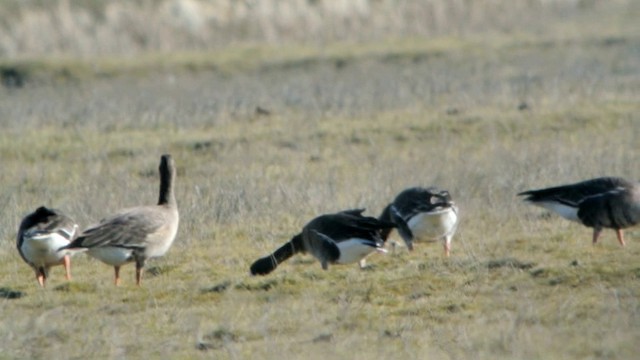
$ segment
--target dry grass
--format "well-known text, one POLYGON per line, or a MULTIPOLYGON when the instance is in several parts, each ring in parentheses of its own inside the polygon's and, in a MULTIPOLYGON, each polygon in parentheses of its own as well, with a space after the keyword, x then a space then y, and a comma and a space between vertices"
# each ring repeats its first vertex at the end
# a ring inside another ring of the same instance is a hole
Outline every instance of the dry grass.
MULTIPOLYGON (((204 358, 237 359, 325 358, 542 359, 629 359, 637 355, 640 338, 640 280, 638 229, 628 231, 628 247, 621 249, 610 231, 598 246, 590 245, 590 230, 522 204, 514 195, 521 190, 606 175, 640 179, 637 157, 640 128, 638 38, 622 30, 613 36, 516 40, 503 37, 464 41, 441 38, 434 42, 412 39, 402 44, 353 46, 332 45, 330 57, 295 45, 275 51, 266 47, 252 63, 224 72, 205 66, 183 71, 195 58, 173 62, 161 71, 116 71, 108 77, 77 77, 83 81, 31 83, 22 88, 0 89, 0 240, 0 358, 204 358), (84 227, 118 208, 157 201, 157 160, 162 153, 172 153, 178 166, 177 193, 182 221, 176 242, 166 257, 151 262, 141 289, 134 286, 133 267, 123 267, 123 287, 112 287, 112 269, 83 255, 73 258, 73 282, 64 282, 61 269, 55 268, 47 289, 41 289, 15 250, 14 239, 20 218, 42 203, 64 209, 84 227), (295 257, 267 277, 248 277, 249 263, 285 242, 316 214, 363 206, 375 216, 403 187, 434 184, 449 189, 460 207, 463 219, 454 241, 452 259, 444 259, 439 245, 417 244, 415 252, 369 258, 370 269, 362 271, 355 266, 334 266, 325 272, 309 257, 295 257), (256 113, 257 105, 272 112, 267 116, 256 113)), ((236 49, 203 59, 232 68, 236 49)), ((115 62, 140 70, 159 62, 144 60, 115 62)))
POLYGON ((166 53, 189 50, 218 49, 230 45, 264 43, 276 44, 303 43, 323 47, 334 42, 368 42, 409 37, 425 37, 456 36, 468 38, 485 38, 501 34, 518 35, 534 34, 547 37, 602 36, 632 30, 639 11, 636 0, 599 1, 555 0, 510 1, 506 0, 462 0, 458 1, 436 0, 415 1, 325 0, 270 0, 254 1, 152 0, 138 1, 116 0, 103 1, 87 0, 5 0, 0 5, 0 56, 14 58, 66 55, 92 57, 117 54, 129 56, 150 51, 166 53))

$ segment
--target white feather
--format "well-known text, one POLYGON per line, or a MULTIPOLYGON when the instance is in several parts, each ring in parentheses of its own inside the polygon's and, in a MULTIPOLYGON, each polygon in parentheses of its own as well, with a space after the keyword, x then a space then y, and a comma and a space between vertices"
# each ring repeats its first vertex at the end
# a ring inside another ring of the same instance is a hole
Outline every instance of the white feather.
POLYGON ((544 208, 561 216, 566 219, 577 222, 580 222, 578 215, 578 208, 557 202, 553 201, 542 201, 538 202, 532 202, 533 204, 544 208))
POLYGON ((340 252, 340 256, 337 261, 337 263, 342 264, 347 264, 351 263, 358 262, 364 258, 371 253, 377 250, 381 252, 385 252, 385 249, 378 248, 371 246, 371 240, 366 240, 358 238, 354 238, 346 240, 337 243, 337 247, 339 248, 340 252))
POLYGON ((25 235, 21 248, 22 253, 27 260, 37 266, 43 266, 47 264, 52 264, 59 263, 65 255, 64 253, 60 253, 56 250, 61 247, 69 244, 69 240, 57 233, 47 233, 30 236, 25 235))
POLYGON ((411 218, 407 224, 413 233, 415 241, 435 241, 448 236, 452 236, 456 229, 459 220, 456 207, 449 207, 444 209, 428 212, 419 213, 411 218))
POLYGON ((133 250, 125 248, 117 247, 103 246, 105 247, 95 247, 88 250, 89 255, 103 262, 112 266, 119 266, 132 261, 133 260, 132 256, 133 250))

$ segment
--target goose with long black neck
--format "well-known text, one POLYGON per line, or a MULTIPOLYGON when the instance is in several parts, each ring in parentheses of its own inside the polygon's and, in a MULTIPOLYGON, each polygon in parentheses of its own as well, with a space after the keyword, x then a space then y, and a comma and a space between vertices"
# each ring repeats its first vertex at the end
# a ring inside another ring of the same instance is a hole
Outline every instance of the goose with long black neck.
MULTIPOLYGON (((413 187, 404 190, 397 195, 393 201, 385 207, 379 218, 384 221, 389 221, 395 224, 398 230, 405 230, 399 232, 408 249, 412 252, 414 242, 430 242, 442 240, 445 256, 450 256, 452 239, 457 229, 459 221, 458 209, 447 190, 440 190, 435 187, 413 187)), ((382 237, 386 240, 390 234, 391 230, 382 232, 382 237)))
POLYGON ((33 212, 24 217, 20 224, 16 243, 18 251, 23 260, 34 269, 37 281, 41 287, 45 287, 50 268, 57 265, 63 265, 65 269, 65 275, 67 280, 71 280, 70 265, 70 254, 62 254, 57 251, 59 247, 67 245, 76 237, 78 225, 71 218, 59 210, 41 206, 33 212))
POLYGON ((116 286, 120 284, 120 266, 134 261, 136 268, 136 285, 141 285, 143 269, 147 260, 153 258, 162 256, 169 250, 176 236, 179 223, 179 215, 174 192, 174 185, 176 173, 173 158, 169 155, 162 155, 159 168, 160 178, 160 188, 158 205, 140 206, 121 210, 103 219, 97 224, 86 229, 70 244, 62 248, 61 251, 87 249, 89 255, 105 263, 114 267, 116 286))
POLYGON ((373 217, 362 216, 364 209, 354 209, 331 214, 322 215, 313 219, 303 227, 302 231, 271 254, 257 260, 250 266, 251 275, 267 275, 277 268, 280 264, 298 253, 309 253, 320 261, 321 265, 324 270, 328 269, 329 264, 342 264, 359 263, 360 267, 364 268, 366 264, 365 257, 374 252, 387 252, 384 248, 384 242, 380 235, 382 231, 396 226, 389 222, 381 221, 373 217))

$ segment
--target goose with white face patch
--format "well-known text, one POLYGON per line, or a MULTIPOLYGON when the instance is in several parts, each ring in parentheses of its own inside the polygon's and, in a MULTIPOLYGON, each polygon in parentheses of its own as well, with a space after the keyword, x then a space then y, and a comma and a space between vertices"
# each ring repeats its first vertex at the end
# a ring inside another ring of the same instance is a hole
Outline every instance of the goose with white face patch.
POLYGON ((59 210, 49 208, 41 206, 22 220, 17 236, 17 248, 19 253, 23 260, 35 270, 36 278, 40 286, 44 287, 51 267, 57 265, 63 265, 65 269, 65 275, 67 280, 71 279, 70 268, 70 255, 58 253, 57 249, 70 243, 74 238, 76 234, 78 226, 72 219, 59 210))
POLYGON ((172 245, 178 229, 179 221, 179 214, 173 188, 175 177, 175 165, 170 155, 162 155, 159 168, 160 178, 159 200, 157 205, 135 207, 120 211, 102 220, 99 224, 92 226, 85 230, 70 244, 61 248, 61 252, 87 249, 89 255, 115 268, 115 286, 120 284, 119 270, 122 265, 134 261, 136 265, 136 284, 140 286, 143 270, 146 260, 164 255, 172 245))
POLYGON ((592 243, 596 244, 603 228, 610 228, 616 231, 617 239, 621 245, 625 247, 623 229, 631 227, 640 223, 640 184, 617 177, 602 177, 571 184, 535 190, 530 190, 519 193, 518 196, 525 196, 524 200, 558 214, 566 219, 580 223, 593 229, 592 243))
POLYGON ((358 262, 361 268, 365 267, 365 257, 374 252, 387 252, 384 248, 384 242, 380 235, 382 231, 392 228, 396 225, 389 222, 381 221, 373 217, 362 216, 364 209, 354 209, 331 214, 322 215, 313 219, 303 228, 302 232, 296 235, 288 242, 279 248, 273 253, 257 260, 250 266, 251 275, 265 275, 273 271, 277 266, 297 253, 309 253, 319 260, 323 269, 327 269, 329 264, 348 264, 358 262))
MULTIPOLYGON (((413 243, 422 241, 429 242, 443 240, 445 256, 450 256, 452 238, 456 232, 459 221, 458 209, 448 191, 435 188, 412 187, 401 192, 396 197, 383 211, 379 218, 384 221, 389 221, 395 224, 408 249, 413 251, 413 243)), ((387 240, 391 230, 382 232, 383 239, 387 240)))

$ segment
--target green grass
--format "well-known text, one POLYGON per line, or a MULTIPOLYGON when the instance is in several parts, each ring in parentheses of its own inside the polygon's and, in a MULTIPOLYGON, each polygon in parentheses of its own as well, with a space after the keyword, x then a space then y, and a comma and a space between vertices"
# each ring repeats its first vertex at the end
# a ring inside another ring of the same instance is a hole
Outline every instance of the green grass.
POLYGON ((275 69, 289 69, 304 68, 310 65, 328 64, 342 67, 366 59, 380 59, 386 61, 418 61, 427 57, 439 57, 444 53, 476 48, 485 45, 481 42, 469 42, 458 39, 444 37, 428 41, 419 38, 401 39, 390 39, 385 41, 356 44, 352 43, 332 43, 321 47, 301 44, 290 44, 275 46, 256 44, 239 46, 212 51, 172 52, 167 53, 159 52, 144 53, 134 57, 110 56, 90 57, 83 59, 67 56, 10 59, 0 60, 0 68, 16 69, 29 81, 41 83, 73 82, 120 76, 141 77, 152 76, 161 73, 198 73, 204 71, 211 71, 230 76, 243 72, 268 71, 275 69))
POLYGON ((638 59, 631 57, 638 41, 629 35, 626 43, 605 45, 598 39, 568 44, 487 40, 493 47, 459 42, 383 45, 351 49, 341 45, 327 55, 305 50, 264 49, 246 66, 230 55, 175 55, 236 69, 223 74, 208 64, 182 73, 180 60, 169 60, 172 71, 155 71, 157 60, 119 61, 113 68, 150 70, 142 76, 88 76, 77 82, 29 84, 21 89, 0 89, 0 156, 3 165, 0 174, 0 358, 301 358, 552 359, 627 359, 636 356, 640 339, 639 229, 627 231, 628 246, 621 249, 611 231, 605 232, 600 244, 591 246, 591 230, 521 203, 516 192, 608 174, 640 179, 636 164, 640 131, 638 59), (156 202, 158 158, 163 153, 172 153, 178 167, 177 192, 182 221, 176 242, 166 257, 149 262, 141 289, 134 286, 134 267, 124 266, 122 287, 113 287, 113 269, 81 254, 72 259, 72 282, 63 281, 62 268, 54 268, 47 288, 41 289, 15 249, 14 237, 21 218, 41 204, 58 207, 72 215, 83 227, 120 208, 156 202), (325 272, 309 255, 292 258, 267 277, 249 277, 250 262, 276 249, 317 214, 364 206, 374 216, 404 187, 435 185, 449 189, 460 208, 462 219, 450 259, 443 259, 441 244, 417 244, 413 254, 400 247, 394 254, 370 256, 365 271, 354 266, 332 266, 325 272), (271 110, 270 116, 257 115, 256 105, 271 110))
MULTIPOLYGON (((542 38, 524 34, 512 35, 492 34, 488 36, 472 36, 464 38, 445 36, 430 38, 415 37, 399 38, 390 38, 374 42, 338 42, 321 45, 301 44, 264 45, 259 43, 235 46, 211 51, 146 52, 132 57, 107 55, 78 57, 65 55, 31 57, 27 56, 0 59, 0 69, 15 69, 28 81, 39 83, 60 83, 84 81, 122 76, 131 77, 145 77, 168 73, 175 74, 215 72, 228 77, 248 72, 266 72, 283 69, 302 69, 322 65, 342 68, 368 60, 406 64, 422 62, 435 58, 457 61, 461 57, 526 57, 532 52, 546 51, 561 52, 563 48, 585 48, 604 49, 625 46, 637 48, 639 40, 622 32, 602 32, 588 36, 578 34, 565 38, 542 38)), ((619 71, 625 72, 625 63, 614 64, 619 71)), ((607 56, 603 53, 597 56, 607 56)))

